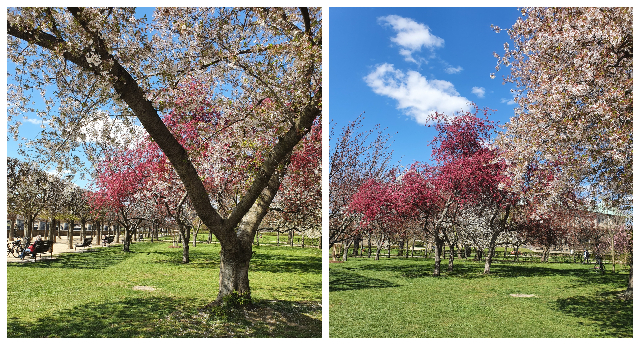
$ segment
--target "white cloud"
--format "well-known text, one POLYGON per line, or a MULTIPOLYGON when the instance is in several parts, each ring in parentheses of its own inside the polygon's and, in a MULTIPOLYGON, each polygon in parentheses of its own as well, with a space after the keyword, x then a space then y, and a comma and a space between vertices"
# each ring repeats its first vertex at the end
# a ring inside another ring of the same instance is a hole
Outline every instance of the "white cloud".
POLYGON ((50 122, 48 121, 44 121, 41 119, 37 119, 27 118, 26 117, 25 122, 33 123, 31 124, 42 126, 42 125, 46 125, 50 122))
POLYGON ((106 112, 100 112, 93 117, 89 122, 80 129, 80 133, 84 135, 84 141, 91 142, 113 144, 123 147, 126 146, 131 148, 145 138, 146 132, 142 126, 126 123, 122 120, 118 119, 112 119, 106 112))
POLYGON ((460 66, 456 67, 448 66, 445 70, 446 73, 451 74, 456 74, 462 71, 464 69, 460 66))
POLYGON ((501 98, 501 103, 507 103, 505 104, 512 105, 517 103, 512 99, 501 98))
POLYGON ((476 95, 480 98, 484 98, 485 93, 485 89, 482 87, 473 87, 471 92, 476 95))
POLYGON ((422 47, 433 49, 444 45, 444 39, 431 34, 429 27, 423 24, 418 23, 411 19, 402 17, 395 15, 390 15, 383 17, 379 17, 378 22, 384 25, 390 25, 396 31, 397 35, 391 38, 392 41, 402 47, 400 54, 404 56, 406 61, 418 63, 415 58, 411 54, 416 51, 420 51, 422 47))
POLYGON ((419 124, 425 124, 428 118, 436 112, 453 115, 457 112, 470 110, 470 101, 458 93, 452 83, 442 80, 428 80, 418 72, 414 71, 403 72, 394 68, 392 64, 383 64, 377 66, 375 70, 364 78, 367 84, 375 93, 395 99, 398 103, 397 108, 402 109, 419 124))
POLYGON ((71 171, 67 169, 63 169, 62 171, 58 171, 57 169, 53 168, 45 172, 47 173, 54 176, 61 178, 67 175, 71 174, 71 171))

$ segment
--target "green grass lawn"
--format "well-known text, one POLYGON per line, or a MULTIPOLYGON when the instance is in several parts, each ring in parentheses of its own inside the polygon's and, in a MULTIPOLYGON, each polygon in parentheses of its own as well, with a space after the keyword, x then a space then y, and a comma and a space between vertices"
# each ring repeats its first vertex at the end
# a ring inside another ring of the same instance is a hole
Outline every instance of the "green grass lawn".
POLYGON ((592 269, 593 265, 567 264, 492 264, 492 274, 487 276, 481 274, 485 264, 471 261, 455 260, 453 274, 444 273, 441 277, 432 277, 433 260, 415 259, 383 258, 379 261, 356 258, 343 263, 330 263, 330 290, 329 329, 330 337, 435 337, 439 338, 460 337, 470 338, 487 337, 511 337, 520 338, 543 337, 555 338, 574 337, 633 337, 632 301, 622 301, 615 296, 626 289, 629 270, 600 275, 592 269), (510 294, 536 295, 528 298, 510 296, 510 294))
POLYGON ((214 300, 218 293, 219 246, 214 244, 199 244, 195 247, 190 246, 190 264, 181 264, 182 248, 169 248, 170 242, 141 242, 132 244, 131 253, 123 253, 120 246, 101 248, 89 252, 61 254, 58 259, 26 263, 7 263, 7 337, 321 337, 321 251, 314 248, 297 248, 263 245, 255 247, 249 275, 254 305, 240 310, 219 307, 200 311, 204 305, 214 300), (154 291, 134 290, 134 286, 154 287, 154 291))

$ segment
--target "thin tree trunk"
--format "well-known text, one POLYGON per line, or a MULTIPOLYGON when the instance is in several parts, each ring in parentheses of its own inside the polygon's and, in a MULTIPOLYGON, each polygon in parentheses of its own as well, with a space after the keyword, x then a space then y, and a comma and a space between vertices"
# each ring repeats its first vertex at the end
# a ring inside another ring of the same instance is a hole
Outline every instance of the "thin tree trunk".
POLYGON ((612 272, 615 273, 615 257, 614 240, 612 235, 611 242, 611 255, 612 261, 611 259, 612 267, 612 272))
POLYGON ((623 295, 624 298, 629 300, 632 299, 633 295, 633 260, 631 260, 630 266, 629 279, 627 288, 623 295))
POLYGON ((434 265, 434 269, 433 276, 440 276, 441 270, 441 252, 443 245, 442 241, 439 237, 437 233, 434 239, 435 241, 434 265))
POLYGON ((27 218, 27 228, 25 232, 25 237, 32 238, 32 232, 34 219, 35 218, 30 215, 29 215, 25 218, 27 218))
POLYGON ((197 234, 198 236, 199 229, 194 229, 193 244, 194 247, 196 247, 197 239, 197 234))
POLYGON ((180 225, 180 229, 182 241, 183 249, 183 254, 182 263, 185 264, 190 262, 189 259, 189 247, 190 231, 190 227, 188 226, 180 225))
POLYGON ((96 232, 97 244, 99 247, 101 244, 102 238, 102 223, 100 222, 96 222, 96 224, 94 224, 96 228, 96 232))
POLYGON ((14 240, 15 234, 15 225, 17 217, 11 217, 10 220, 10 225, 9 240, 12 241, 14 240))
POLYGON ((73 229, 75 225, 75 221, 72 219, 70 222, 69 230, 67 233, 68 247, 69 249, 73 249, 73 229))
POLYGON ((499 231, 493 231, 493 232, 489 245, 489 249, 486 258, 485 262, 485 266, 483 274, 489 274, 492 261, 495 251, 496 240, 499 234, 499 231))
MULTIPOLYGON (((131 229, 128 227, 130 226, 125 226, 124 232, 123 251, 126 252, 130 252, 130 245, 131 229)), ((119 234, 119 226, 118 228, 118 236, 119 234)))
POLYGON ((348 258, 348 251, 352 241, 348 240, 344 240, 346 241, 343 241, 343 250, 342 254, 343 258, 343 262, 346 262, 348 258))

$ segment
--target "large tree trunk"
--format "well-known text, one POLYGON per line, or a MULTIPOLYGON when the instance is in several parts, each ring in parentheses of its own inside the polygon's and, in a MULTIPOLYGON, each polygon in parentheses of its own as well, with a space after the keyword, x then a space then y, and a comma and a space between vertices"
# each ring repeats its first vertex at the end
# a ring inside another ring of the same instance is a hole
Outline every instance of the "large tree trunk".
MULTIPOLYGON (((262 191, 254 203, 238 224, 237 231, 230 233, 234 236, 229 236, 218 239, 221 245, 220 258, 219 291, 217 299, 209 305, 219 305, 224 303, 225 296, 236 293, 244 299, 249 300, 251 298, 248 275, 249 266, 252 255, 252 242, 259 225, 268 211, 272 201, 280 187, 281 180, 286 172, 282 169, 273 174, 269 180, 267 187, 262 191)), ((287 163, 290 157, 291 156, 287 156, 287 163)))
POLYGON ((240 247, 229 250, 221 249, 220 254, 220 270, 219 277, 220 284, 219 289, 219 293, 214 303, 219 304, 224 303, 224 298, 232 293, 236 293, 245 298, 250 299, 250 290, 248 274, 249 266, 252 255, 252 251, 251 244, 244 243, 240 247))

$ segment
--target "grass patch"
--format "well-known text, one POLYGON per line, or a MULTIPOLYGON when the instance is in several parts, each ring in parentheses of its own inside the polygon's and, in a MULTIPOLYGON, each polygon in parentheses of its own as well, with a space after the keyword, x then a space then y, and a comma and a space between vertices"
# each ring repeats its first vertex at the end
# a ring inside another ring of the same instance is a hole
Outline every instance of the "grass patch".
POLYGON ((21 263, 7 263, 7 337, 321 337, 321 251, 317 249, 268 246, 255 247, 249 274, 253 303, 250 307, 238 309, 224 308, 200 309, 217 297, 219 274, 219 245, 201 244, 190 248, 190 264, 181 264, 182 248, 169 248, 168 242, 142 242, 132 244, 130 253, 123 253, 120 246, 101 248, 81 253, 63 253, 55 260, 21 263))
POLYGON ((543 337, 554 338, 629 337, 633 337, 633 302, 619 300, 616 295, 626 289, 629 270, 614 273, 598 274, 592 269, 593 265, 567 264, 493 264, 491 275, 483 275, 484 262, 460 260, 455 262, 453 273, 445 273, 440 277, 432 277, 433 262, 422 259, 383 259, 376 261, 369 259, 351 258, 346 263, 330 264, 330 337, 401 337, 472 338, 489 337, 522 338, 543 337), (512 297, 511 294, 534 295, 533 297, 512 297))

